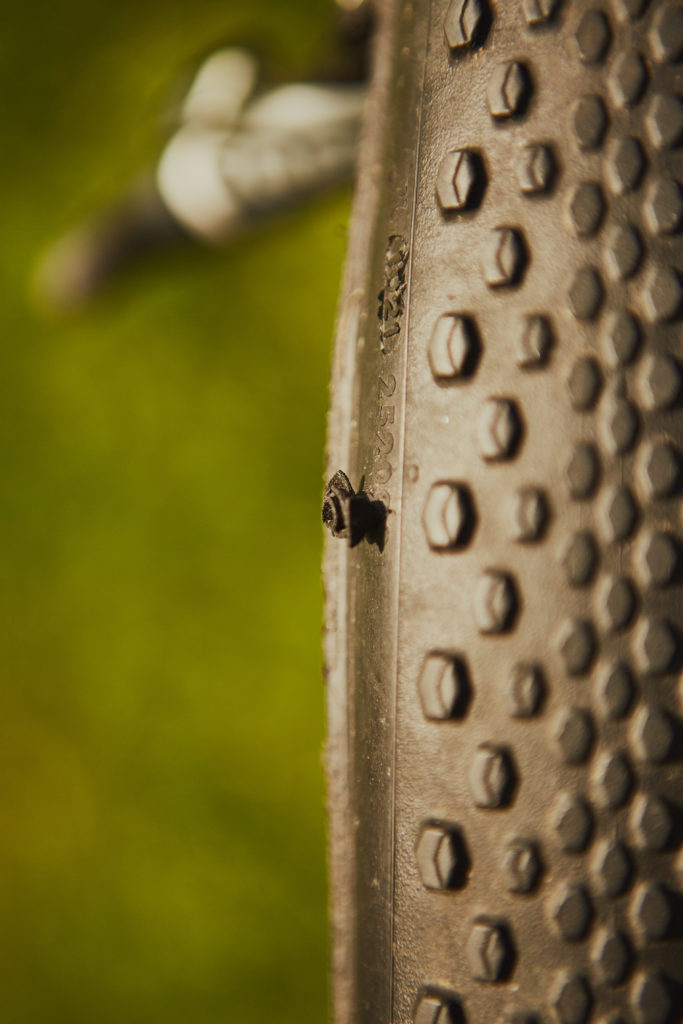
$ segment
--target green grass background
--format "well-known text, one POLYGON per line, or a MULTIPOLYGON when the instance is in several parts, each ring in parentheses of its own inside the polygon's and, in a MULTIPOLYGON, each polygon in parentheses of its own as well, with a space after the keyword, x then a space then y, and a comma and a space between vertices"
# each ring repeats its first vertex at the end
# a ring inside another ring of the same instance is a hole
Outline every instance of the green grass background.
POLYGON ((0 1019, 13 1024, 321 1022, 327 1013, 323 778, 320 762, 324 718, 320 647, 319 508, 329 354, 348 215, 348 194, 336 194, 288 216, 223 253, 172 250, 119 279, 87 310, 64 318, 46 313, 31 299, 30 278, 42 249, 62 231, 112 201, 158 153, 165 134, 160 119, 185 72, 218 44, 245 36, 272 46, 283 68, 295 75, 317 51, 331 6, 324 0, 105 0, 31 0, 9 7, 0 39, 2 328, 0 351, 0 1019))

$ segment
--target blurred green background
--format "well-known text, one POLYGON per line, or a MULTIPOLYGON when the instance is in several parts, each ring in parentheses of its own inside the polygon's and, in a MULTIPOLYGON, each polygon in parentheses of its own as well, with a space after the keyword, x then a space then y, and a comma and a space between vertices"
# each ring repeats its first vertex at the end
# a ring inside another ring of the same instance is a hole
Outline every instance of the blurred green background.
POLYGON ((119 278, 87 310, 62 318, 38 309, 28 283, 42 249, 65 229, 106 206, 157 156, 165 136, 160 120, 183 76, 219 44, 247 37, 273 47, 284 70, 295 76, 316 53, 331 10, 327 0, 105 0, 29 1, 6 10, 0 64, 3 145, 1 254, 4 289, 0 384, 0 1019, 12 1024, 286 1022, 319 1022, 326 1017, 327 956, 322 745, 320 538, 319 511, 329 355, 348 216, 346 191, 315 202, 219 254, 187 248, 169 251, 119 278))

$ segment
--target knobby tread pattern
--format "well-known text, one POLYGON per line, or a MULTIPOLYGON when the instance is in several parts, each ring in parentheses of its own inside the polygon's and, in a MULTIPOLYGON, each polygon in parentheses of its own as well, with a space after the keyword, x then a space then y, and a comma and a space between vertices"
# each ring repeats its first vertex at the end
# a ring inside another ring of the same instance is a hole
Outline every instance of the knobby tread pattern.
POLYGON ((591 1017, 661 1024, 675 1011, 683 965, 674 849, 681 800, 679 695, 675 686, 682 623, 679 577, 680 370, 681 162, 683 107, 678 96, 683 8, 662 4, 605 7, 535 0, 495 5, 459 1, 433 4, 425 87, 411 284, 405 441, 410 485, 402 508, 397 739, 394 1018, 427 1024, 458 1015, 468 1021, 555 1018, 559 1024, 584 1024, 591 1017))
POLYGON ((482 1024, 490 1022, 673 1024, 683 1016, 683 743, 682 704, 683 565, 681 561, 683 248, 683 6, 653 0, 432 0, 429 16, 404 343, 405 383, 403 490, 390 527, 400 546, 393 772, 392 1019, 396 1024, 482 1024))

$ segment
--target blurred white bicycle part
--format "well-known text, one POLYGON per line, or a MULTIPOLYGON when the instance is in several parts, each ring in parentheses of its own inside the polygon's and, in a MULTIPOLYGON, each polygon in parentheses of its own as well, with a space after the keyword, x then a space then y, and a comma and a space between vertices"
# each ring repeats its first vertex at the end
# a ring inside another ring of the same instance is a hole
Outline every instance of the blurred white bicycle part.
POLYGON ((157 172, 158 191, 169 211, 189 232, 211 242, 224 242, 253 220, 348 178, 353 170, 365 94, 365 85, 297 83, 254 94, 258 76, 257 60, 243 50, 229 49, 214 54, 201 69, 183 107, 184 122, 164 151, 157 172))
POLYGON ((369 0, 338 0, 337 50, 307 82, 268 84, 257 56, 239 47, 218 50, 200 66, 181 108, 178 128, 161 155, 155 174, 134 186, 115 208, 66 235, 49 248, 37 269, 38 294, 54 308, 72 308, 87 300, 121 267, 144 252, 186 238, 212 244, 226 244, 258 222, 352 177, 366 91, 368 45, 373 21, 369 0))

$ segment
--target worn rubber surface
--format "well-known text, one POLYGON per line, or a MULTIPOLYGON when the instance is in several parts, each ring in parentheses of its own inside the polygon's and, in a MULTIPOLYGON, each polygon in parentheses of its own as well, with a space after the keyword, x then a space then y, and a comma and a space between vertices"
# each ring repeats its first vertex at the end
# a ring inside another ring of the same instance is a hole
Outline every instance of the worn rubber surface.
POLYGON ((328 752, 336 1021, 340 1024, 486 1024, 511 1020, 583 1024, 588 1021, 674 1024, 683 1007, 681 640, 683 613, 681 564, 683 227, 683 9, 675 4, 643 0, 388 1, 384 19, 335 355, 328 469, 344 471, 390 508, 385 544, 328 542, 326 556, 329 735, 328 752))

